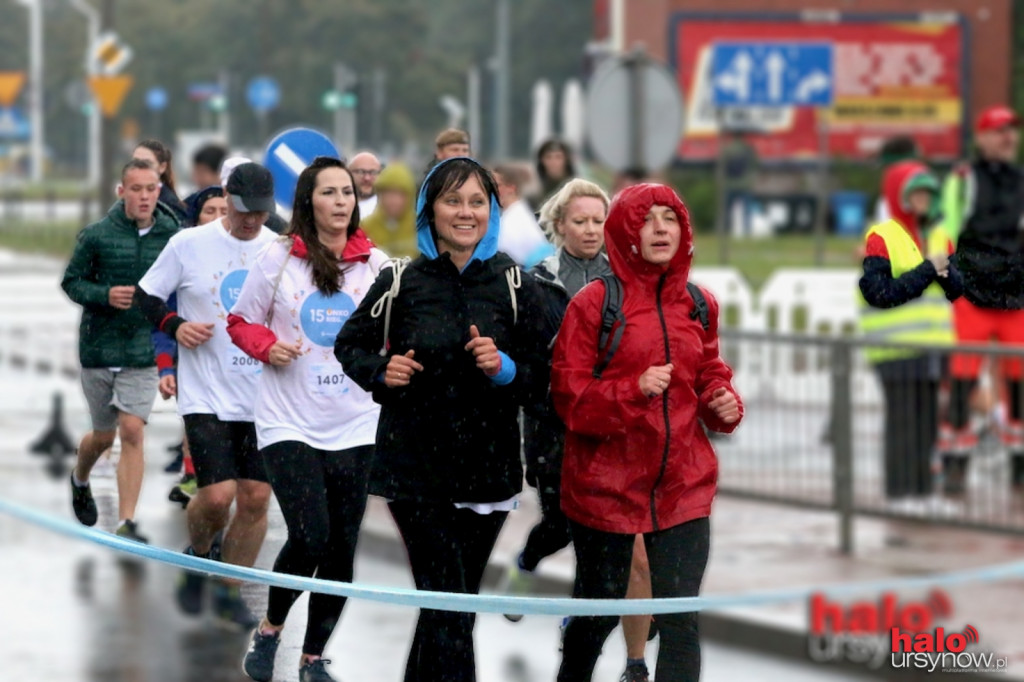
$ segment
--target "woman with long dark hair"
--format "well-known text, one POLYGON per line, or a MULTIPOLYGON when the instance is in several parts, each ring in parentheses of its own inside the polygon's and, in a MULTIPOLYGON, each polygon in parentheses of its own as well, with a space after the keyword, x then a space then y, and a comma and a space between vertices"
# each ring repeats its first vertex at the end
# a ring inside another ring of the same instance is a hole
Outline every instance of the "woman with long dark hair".
MULTIPOLYGON (((229 318, 229 331, 235 344, 264 364, 255 413, 257 440, 271 486, 284 515, 289 537, 274 563, 276 572, 350 583, 359 526, 365 509, 368 480, 379 411, 369 394, 345 375, 333 354, 334 338, 370 288, 387 256, 373 247, 360 229, 354 177, 339 159, 318 157, 298 177, 291 222, 287 233, 270 244, 258 255, 229 318)), ((267 614, 254 632, 243 668, 253 680, 268 681, 272 678, 274 658, 288 612, 300 593, 291 589, 270 588, 267 614)), ((327 682, 333 679, 326 671, 322 653, 347 601, 342 597, 313 593, 300 665, 300 682, 327 682)))
POLYGON ((173 169, 173 155, 171 149, 159 140, 153 139, 147 139, 137 143, 131 157, 149 162, 157 171, 160 177, 161 188, 158 200, 166 205, 174 214, 180 224, 185 225, 188 220, 188 211, 186 207, 178 196, 173 169))
MULTIPOLYGON (((417 232, 421 256, 402 268, 385 269, 336 340, 336 354, 347 373, 382 405, 371 491, 389 500, 389 509, 404 539, 416 586, 421 590, 478 593, 486 564, 508 512, 515 507, 522 480, 518 408, 546 388, 546 349, 540 328, 540 292, 507 255, 496 252, 501 219, 496 187, 490 173, 470 158, 445 159, 432 169, 420 190, 417 207, 417 232)), ((420 613, 404 679, 419 682, 468 682, 475 681, 474 614, 423 609, 420 613)))

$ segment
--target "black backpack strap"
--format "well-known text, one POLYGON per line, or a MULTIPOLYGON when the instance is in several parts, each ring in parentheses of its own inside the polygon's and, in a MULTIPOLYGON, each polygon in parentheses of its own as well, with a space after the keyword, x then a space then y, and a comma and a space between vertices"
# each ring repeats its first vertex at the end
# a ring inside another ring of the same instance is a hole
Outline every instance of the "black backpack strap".
POLYGON ((602 306, 602 316, 598 342, 598 360, 593 369, 593 376, 599 380, 615 353, 620 343, 624 332, 626 320, 622 309, 623 305, 623 292, 621 283, 613 273, 608 273, 599 278, 604 287, 604 296, 602 306))
POLYGON ((691 297, 694 303, 694 307, 690 314, 691 319, 699 319, 702 327, 705 332, 709 330, 709 310, 706 299, 701 289, 695 284, 691 282, 687 282, 687 290, 691 297))

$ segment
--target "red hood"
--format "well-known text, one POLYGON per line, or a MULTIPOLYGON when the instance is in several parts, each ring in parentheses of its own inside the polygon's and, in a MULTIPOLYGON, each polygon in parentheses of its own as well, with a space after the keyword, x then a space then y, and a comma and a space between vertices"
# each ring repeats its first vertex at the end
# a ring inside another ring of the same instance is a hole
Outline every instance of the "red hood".
MULTIPOLYGON (((367 261, 370 255, 370 250, 374 245, 361 229, 357 228, 354 234, 349 237, 342 255, 342 262, 367 261)), ((306 259, 308 255, 308 250, 306 245, 300 236, 293 234, 293 243, 291 249, 291 254, 297 258, 306 259)))
POLYGON ((917 161, 908 160, 896 163, 887 168, 883 176, 882 188, 884 197, 891 216, 918 240, 918 227, 916 218, 906 210, 903 200, 904 189, 908 181, 916 175, 929 172, 925 165, 917 161))
POLYGON ((667 285, 672 284, 685 287, 693 256, 693 234, 687 208, 677 194, 668 186, 657 184, 640 184, 624 188, 612 201, 605 225, 605 242, 612 270, 625 283, 641 281, 653 287, 665 271, 662 267, 646 262, 640 255, 640 232, 644 224, 646 215, 653 205, 663 205, 671 207, 679 218, 682 231, 680 247, 669 265, 667 285))

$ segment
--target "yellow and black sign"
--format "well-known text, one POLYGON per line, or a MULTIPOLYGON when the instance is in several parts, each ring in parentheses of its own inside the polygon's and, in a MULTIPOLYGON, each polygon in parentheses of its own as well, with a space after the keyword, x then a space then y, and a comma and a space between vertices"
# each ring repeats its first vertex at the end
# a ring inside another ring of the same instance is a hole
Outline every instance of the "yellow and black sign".
POLYGON ((865 98, 837 98, 833 106, 828 112, 829 123, 834 125, 893 124, 947 125, 960 123, 962 119, 962 103, 956 98, 863 97, 865 98))

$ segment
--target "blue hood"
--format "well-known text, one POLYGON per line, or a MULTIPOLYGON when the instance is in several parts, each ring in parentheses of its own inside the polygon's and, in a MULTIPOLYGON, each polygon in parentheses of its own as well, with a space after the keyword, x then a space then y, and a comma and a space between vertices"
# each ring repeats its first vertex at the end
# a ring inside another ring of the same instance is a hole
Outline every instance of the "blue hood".
MULTIPOLYGON (((477 161, 468 157, 455 157, 445 160, 434 166, 427 175, 418 194, 416 206, 416 225, 418 246, 422 255, 432 260, 438 258, 439 254, 424 209, 426 201, 426 191, 430 179, 437 170, 445 164, 458 159, 469 161, 483 169, 477 161)), ((496 196, 491 196, 489 221, 487 231, 483 238, 478 244, 469 260, 467 266, 475 260, 484 261, 496 255, 500 229, 501 215, 501 209, 496 196)))

